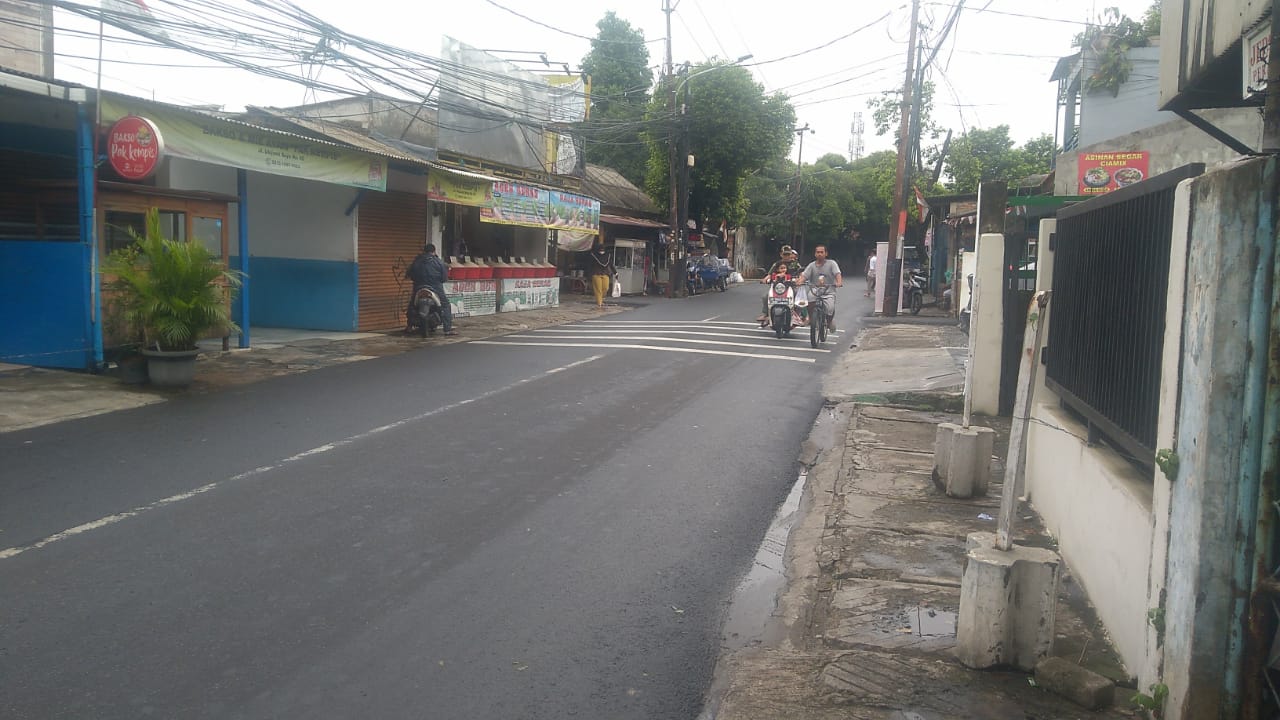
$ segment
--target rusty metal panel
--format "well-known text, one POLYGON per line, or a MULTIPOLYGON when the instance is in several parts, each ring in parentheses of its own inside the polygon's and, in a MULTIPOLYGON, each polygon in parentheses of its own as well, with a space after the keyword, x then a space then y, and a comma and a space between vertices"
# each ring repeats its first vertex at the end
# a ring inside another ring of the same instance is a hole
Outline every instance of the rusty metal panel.
POLYGON ((362 331, 384 330, 405 326, 404 314, 409 288, 408 281, 402 279, 404 271, 420 251, 428 236, 428 202, 424 195, 390 191, 383 193, 366 193, 358 207, 358 328, 362 331))

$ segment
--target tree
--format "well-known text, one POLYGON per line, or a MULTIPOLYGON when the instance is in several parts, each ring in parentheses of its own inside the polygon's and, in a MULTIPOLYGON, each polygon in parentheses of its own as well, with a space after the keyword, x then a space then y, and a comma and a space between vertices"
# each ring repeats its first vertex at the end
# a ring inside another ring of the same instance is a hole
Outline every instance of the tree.
POLYGON ((585 141, 585 157, 588 162, 611 167, 635 184, 643 185, 648 152, 642 136, 652 77, 649 67, 649 51, 644 42, 643 32, 609 10, 597 24, 598 32, 582 62, 583 71, 591 77, 591 117, 580 128, 585 141))
POLYGON ((1006 124, 989 129, 973 129, 953 141, 945 167, 950 189, 956 192, 975 192, 982 181, 997 180, 1017 181, 1032 175, 1049 172, 1056 148, 1053 137, 1043 135, 1028 142, 1021 148, 1015 148, 1006 124))
POLYGON ((722 63, 707 63, 690 68, 675 80, 679 94, 678 103, 685 106, 686 113, 672 117, 666 106, 665 88, 656 93, 649 106, 649 157, 645 188, 657 203, 669 209, 670 199, 668 138, 672 132, 696 158, 696 167, 690 171, 689 218, 699 220, 722 219, 734 223, 741 222, 747 212, 742 182, 749 173, 763 169, 772 161, 787 154, 793 139, 795 113, 786 98, 779 94, 767 95, 745 68, 722 63))

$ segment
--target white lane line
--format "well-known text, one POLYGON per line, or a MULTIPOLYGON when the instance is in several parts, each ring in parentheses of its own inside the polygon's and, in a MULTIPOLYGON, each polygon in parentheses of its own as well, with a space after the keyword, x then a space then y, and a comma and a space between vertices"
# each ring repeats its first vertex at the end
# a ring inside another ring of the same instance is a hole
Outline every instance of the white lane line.
POLYGON ((717 316, 713 316, 709 318, 707 318, 701 321, 702 322, 710 322, 716 320, 722 316, 718 315, 717 316))
MULTIPOLYGON (((674 326, 686 325, 696 327, 710 320, 696 321, 674 321, 632 320, 583 320, 583 324, 625 325, 632 324, 674 326)), ((714 324, 758 326, 759 322, 733 321, 728 321, 720 320, 714 324)))
MULTIPOLYGON (((680 338, 664 336, 653 336, 635 335, 592 337, 579 334, 560 335, 509 334, 503 337, 537 339, 555 339, 578 340, 594 339, 600 341, 625 340, 637 341, 687 343, 693 344, 742 347, 765 349, 769 347, 777 347, 759 343, 752 343, 706 340, 694 338, 680 338)), ((780 349, 795 351, 829 353, 831 350, 806 347, 789 347, 780 349)))
MULTIPOLYGON (((548 329, 537 329, 532 332, 548 334, 553 333, 565 333, 586 336, 594 336, 605 337, 620 334, 651 331, 652 328, 635 327, 624 329, 599 329, 595 328, 581 329, 574 327, 563 327, 548 329)), ((767 335, 762 333, 745 333, 728 329, 723 332, 704 332, 680 330, 668 330, 663 335, 681 335, 707 337, 716 337, 775 341, 771 330, 767 335)), ((786 337, 785 342, 801 342, 808 343, 808 338, 786 337)))
POLYGON ((630 349, 699 354, 704 354, 811 363, 816 363, 816 358, 799 357, 759 353, 751 353, 706 349, 683 348, 630 344, 590 343, 525 342, 479 341, 473 341, 469 344, 505 346, 521 346, 554 347, 562 348, 571 347, 611 349, 630 349))
POLYGON ((327 443, 282 459, 272 464, 258 467, 199 487, 192 490, 174 495, 53 534, 28 545, 11 547, 0 551, 0 560, 6 560, 26 552, 43 548, 51 544, 120 522, 138 515, 186 500, 211 491, 224 484, 242 480, 267 473, 302 459, 334 450, 391 430, 432 417, 513 389, 543 377, 555 374, 606 357, 603 355, 593 355, 587 358, 546 371, 540 375, 529 377, 490 391, 410 417, 406 418, 333 442, 327 443))

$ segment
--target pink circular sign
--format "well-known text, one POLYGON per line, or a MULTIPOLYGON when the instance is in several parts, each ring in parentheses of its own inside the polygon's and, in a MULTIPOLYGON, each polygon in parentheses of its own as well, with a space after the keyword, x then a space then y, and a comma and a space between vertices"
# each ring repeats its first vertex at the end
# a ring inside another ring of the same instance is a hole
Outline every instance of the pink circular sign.
POLYGON ((137 181, 149 177, 156 169, 163 155, 164 145, 160 132, 152 122, 144 118, 136 116, 126 116, 115 123, 108 132, 107 153, 111 166, 123 179, 137 181))

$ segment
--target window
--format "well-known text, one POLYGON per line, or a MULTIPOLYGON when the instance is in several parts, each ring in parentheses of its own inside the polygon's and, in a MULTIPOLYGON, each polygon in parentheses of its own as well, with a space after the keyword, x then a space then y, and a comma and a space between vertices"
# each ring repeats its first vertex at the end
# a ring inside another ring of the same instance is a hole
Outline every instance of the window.
POLYGON ((144 234, 145 228, 145 215, 140 212, 131 212, 115 210, 108 210, 104 217, 103 243, 105 252, 110 253, 128 247, 134 242, 133 234, 140 236, 144 234))
POLYGON ((222 258, 223 223, 221 218, 205 217, 194 217, 192 223, 193 240, 199 242, 205 246, 215 258, 222 258))

